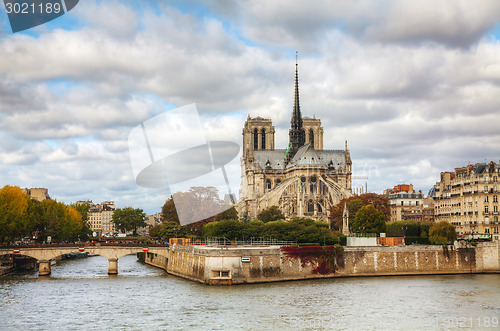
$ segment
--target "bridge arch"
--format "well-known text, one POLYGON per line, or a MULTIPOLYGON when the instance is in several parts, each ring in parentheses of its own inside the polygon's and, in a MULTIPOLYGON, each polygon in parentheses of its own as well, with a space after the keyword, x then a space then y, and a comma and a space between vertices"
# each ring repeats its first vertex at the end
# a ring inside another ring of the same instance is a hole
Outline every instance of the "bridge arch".
MULTIPOLYGON (((118 274, 118 259, 127 255, 139 253, 144 251, 142 246, 81 246, 69 247, 54 246, 50 247, 34 247, 36 248, 22 247, 18 248, 16 253, 15 248, 0 249, 0 255, 13 254, 18 254, 27 256, 38 260, 39 264, 39 276, 49 275, 51 272, 51 266, 50 261, 53 259, 63 255, 80 251, 78 247, 84 247, 84 251, 89 253, 98 255, 107 258, 109 263, 108 274, 113 275, 118 274)), ((147 251, 153 253, 164 256, 168 258, 169 247, 165 246, 158 247, 148 247, 147 251)))

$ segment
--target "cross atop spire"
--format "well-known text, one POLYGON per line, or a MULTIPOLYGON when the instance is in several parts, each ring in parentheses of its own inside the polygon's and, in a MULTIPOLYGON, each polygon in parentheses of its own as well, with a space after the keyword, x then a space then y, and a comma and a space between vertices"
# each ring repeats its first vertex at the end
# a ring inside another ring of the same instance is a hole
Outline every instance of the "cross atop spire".
POLYGON ((291 147, 290 153, 288 155, 289 159, 293 157, 299 148, 305 144, 305 135, 302 126, 302 118, 300 109, 299 94, 298 71, 298 52, 296 52, 296 64, 295 83, 294 100, 294 104, 292 116, 291 121, 291 128, 289 132, 289 135, 291 147))

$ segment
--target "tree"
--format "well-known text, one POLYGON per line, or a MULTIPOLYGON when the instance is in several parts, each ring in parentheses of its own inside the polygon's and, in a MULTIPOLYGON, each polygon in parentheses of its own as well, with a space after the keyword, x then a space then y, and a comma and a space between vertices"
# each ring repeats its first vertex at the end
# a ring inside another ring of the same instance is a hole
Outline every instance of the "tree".
POLYGON ((428 238, 429 234, 429 229, 435 222, 421 221, 404 220, 402 221, 386 222, 386 233, 388 237, 403 237, 403 236, 428 238))
POLYGON ((387 196, 374 193, 366 193, 359 196, 359 197, 363 202, 364 205, 368 205, 368 204, 372 205, 379 211, 383 214, 386 222, 390 220, 391 214, 389 200, 387 196))
POLYGON ((331 226, 332 229, 340 230, 342 226, 343 218, 344 206, 346 205, 348 210, 351 217, 355 216, 358 211, 365 205, 361 199, 357 197, 351 197, 346 199, 341 200, 340 203, 332 207, 330 214, 331 226))
POLYGON ((186 192, 177 192, 172 197, 175 202, 176 211, 179 216, 179 220, 181 224, 189 224, 210 218, 221 213, 222 209, 223 203, 219 196, 217 188, 213 187, 192 187, 186 192))
POLYGON ((238 213, 234 206, 230 207, 232 208, 226 209, 226 210, 222 212, 221 219, 227 219, 238 220, 238 213))
POLYGON ((234 239, 238 239, 242 240, 246 239, 244 232, 245 224, 236 220, 226 219, 228 220, 223 220, 206 224, 203 228, 203 233, 204 237, 208 238, 219 237, 224 237, 230 240, 234 239))
POLYGON ((66 219, 65 230, 63 233, 63 239, 77 240, 83 228, 83 224, 82 217, 79 211, 74 208, 70 206, 65 206, 65 213, 66 219))
POLYGON ((45 200, 40 203, 41 216, 39 222, 36 226, 36 228, 38 231, 38 241, 45 241, 50 236, 52 241, 56 242, 64 239, 65 230, 67 234, 66 223, 66 216, 65 211, 66 207, 63 203, 59 203, 55 200, 45 200))
POLYGON ((436 223, 430 228, 429 233, 429 238, 430 242, 438 244, 445 245, 449 243, 449 242, 453 243, 456 239, 456 232, 455 227, 451 224, 445 221, 441 221, 436 223))
POLYGON ((342 225, 344 206, 346 203, 351 218, 354 217, 361 207, 365 206, 369 204, 373 205, 376 209, 383 213, 386 222, 390 220, 390 210, 389 201, 386 196, 373 193, 367 193, 357 196, 353 196, 347 199, 343 199, 336 205, 331 208, 330 213, 330 220, 332 229, 340 230, 342 225))
POLYGON ((145 221, 145 214, 142 209, 137 208, 135 209, 131 207, 127 207, 122 209, 119 208, 114 211, 112 219, 116 227, 123 232, 129 231, 133 230, 133 235, 136 236, 137 234, 137 228, 144 227, 148 224, 145 221))
POLYGON ((77 235, 78 239, 82 241, 85 241, 89 239, 92 232, 89 225, 88 220, 88 214, 90 209, 90 205, 86 204, 78 204, 74 203, 70 205, 70 206, 75 209, 80 213, 82 221, 82 225, 81 229, 77 235))
POLYGON ((174 200, 170 197, 165 203, 162 208, 162 213, 161 211, 162 216, 162 220, 165 222, 171 222, 175 223, 180 224, 179 219, 176 208, 175 207, 174 200))
POLYGON ((31 232, 33 225, 28 213, 29 202, 30 198, 18 187, 6 185, 0 191, 0 242, 11 241, 24 236, 31 232))
POLYGON ((366 205, 361 208, 356 214, 352 223, 352 228, 355 233, 376 233, 378 234, 385 231, 385 218, 382 212, 378 211, 373 205, 366 205))
POLYGON ((273 221, 282 220, 285 218, 283 214, 280 209, 276 206, 272 206, 263 210, 258 214, 257 218, 260 220, 265 223, 273 221))
POLYGON ((174 222, 165 222, 155 226, 149 229, 149 236, 155 238, 160 238, 164 240, 168 240, 169 238, 184 237, 188 236, 189 230, 187 226, 182 226, 182 227, 178 224, 174 222))
POLYGON ((40 202, 34 199, 29 198, 19 187, 5 186, 0 191, 0 241, 8 240, 12 241, 17 239, 21 239, 27 236, 33 237, 37 237, 39 241, 45 241, 50 235, 54 241, 59 241, 79 238, 79 234, 82 230, 83 226, 81 214, 75 209, 57 201, 49 199, 40 202))
POLYGON ((334 232, 329 230, 326 223, 303 218, 294 218, 287 222, 280 220, 272 221, 265 223, 259 220, 254 220, 246 223, 235 220, 224 220, 207 224, 203 226, 203 235, 205 238, 218 237, 222 238, 247 240, 260 237, 273 239, 283 241, 295 241, 299 243, 320 243, 333 244, 338 242, 339 233, 334 232))

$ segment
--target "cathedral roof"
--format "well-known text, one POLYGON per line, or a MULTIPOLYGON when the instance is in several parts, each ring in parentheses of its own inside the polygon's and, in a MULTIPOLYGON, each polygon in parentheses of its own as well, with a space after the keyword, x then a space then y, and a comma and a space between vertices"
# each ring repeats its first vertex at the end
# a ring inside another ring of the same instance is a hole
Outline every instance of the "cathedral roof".
POLYGON ((288 167, 290 167, 294 165, 321 165, 322 163, 318 155, 310 143, 309 143, 300 147, 288 165, 288 167))
POLYGON ((272 151, 266 150, 261 150, 255 151, 255 165, 263 169, 282 170, 291 168, 295 166, 315 166, 326 167, 332 169, 344 168, 346 164, 345 152, 341 150, 323 150, 319 151, 315 150, 310 144, 307 144, 302 146, 288 164, 285 163, 285 150, 276 150, 272 151))
POLYGON ((255 164, 263 169, 269 168, 267 169, 273 169, 277 170, 285 168, 285 150, 272 150, 274 151, 266 150, 255 151, 255 164))

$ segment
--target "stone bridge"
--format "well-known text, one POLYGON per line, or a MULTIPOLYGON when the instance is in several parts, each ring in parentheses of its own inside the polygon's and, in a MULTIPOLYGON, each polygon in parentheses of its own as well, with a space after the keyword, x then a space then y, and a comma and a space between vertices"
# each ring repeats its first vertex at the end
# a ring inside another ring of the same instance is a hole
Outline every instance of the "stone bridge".
POLYGON ((107 258, 109 262, 108 274, 113 275, 118 274, 118 259, 124 256, 141 252, 149 252, 168 257, 169 246, 153 246, 151 247, 143 245, 128 245, 124 246, 120 245, 97 245, 89 246, 85 245, 65 246, 50 245, 43 247, 24 247, 24 246, 4 248, 0 249, 0 255, 12 254, 16 254, 27 256, 38 260, 39 264, 39 276, 51 275, 51 260, 65 254, 83 252, 99 255, 107 258))

